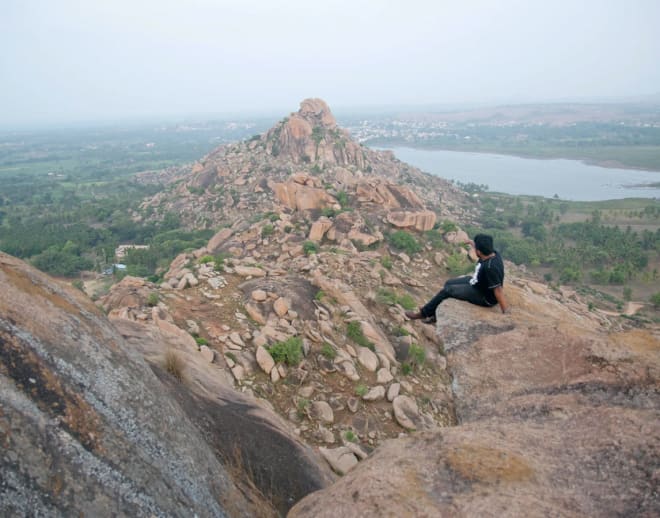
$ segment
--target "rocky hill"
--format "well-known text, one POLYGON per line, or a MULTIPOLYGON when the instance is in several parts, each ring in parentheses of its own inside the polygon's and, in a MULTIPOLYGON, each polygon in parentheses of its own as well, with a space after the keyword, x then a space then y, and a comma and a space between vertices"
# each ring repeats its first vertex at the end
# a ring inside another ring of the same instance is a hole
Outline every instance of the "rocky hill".
POLYGON ((140 218, 156 218, 174 209, 190 227, 218 230, 204 247, 177 256, 159 284, 127 276, 98 302, 107 318, 79 293, 64 288, 9 257, 2 255, 2 283, 12 287, 0 293, 1 381, 10 391, 2 393, 0 438, 12 454, 3 456, 2 505, 14 513, 33 498, 46 513, 108 509, 109 501, 122 495, 116 514, 131 515, 273 515, 291 510, 291 516, 498 515, 655 515, 659 509, 657 492, 660 402, 658 398, 659 344, 657 329, 634 329, 625 321, 590 310, 573 291, 549 289, 507 264, 507 293, 514 311, 509 315, 460 303, 442 304, 437 327, 405 320, 404 312, 434 293, 445 279, 465 267, 467 236, 459 226, 477 220, 476 202, 444 180, 423 173, 396 160, 391 153, 364 149, 339 128, 325 102, 312 98, 265 134, 215 151, 189 168, 163 173, 169 187, 143 204, 140 218), (101 443, 85 458, 112 467, 115 479, 127 481, 127 487, 107 484, 90 467, 76 478, 81 461, 72 449, 44 447, 49 432, 87 451, 89 440, 101 443), (53 389, 63 401, 75 400, 86 429, 78 432, 68 407, 49 406, 53 389), (172 465, 190 466, 184 477, 172 479, 172 465), (19 432, 11 423, 23 421, 37 424, 19 432), (88 485, 98 496, 90 504, 84 497, 88 485), (157 508, 160 493, 173 487, 157 508))
MULTIPOLYGON (((248 220, 261 214, 306 212, 305 217, 316 216, 323 211, 339 210, 342 205, 349 206, 364 218, 384 218, 401 227, 414 227, 420 230, 431 229, 435 220, 430 211, 438 216, 469 219, 473 214, 465 194, 443 179, 426 174, 397 160, 391 152, 371 150, 353 141, 348 133, 339 127, 326 103, 319 99, 307 99, 301 103, 300 110, 281 121, 263 135, 256 135, 250 140, 218 148, 200 161, 175 173, 171 171, 162 174, 160 180, 167 183, 167 189, 145 202, 143 208, 144 217, 156 217, 170 210, 182 215, 186 224, 195 228, 214 228, 220 225, 234 224, 239 219, 248 220)), ((155 181, 152 174, 144 176, 143 181, 155 181)), ((351 222, 352 226, 359 227, 358 222, 351 222)))

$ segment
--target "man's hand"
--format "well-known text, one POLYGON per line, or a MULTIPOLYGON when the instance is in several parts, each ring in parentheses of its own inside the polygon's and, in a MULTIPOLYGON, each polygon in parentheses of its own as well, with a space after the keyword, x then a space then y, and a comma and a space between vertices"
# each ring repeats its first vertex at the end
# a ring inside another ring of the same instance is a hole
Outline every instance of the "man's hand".
POLYGON ((504 294, 502 286, 497 286, 499 287, 494 288, 493 292, 503 314, 509 313, 509 308, 504 296, 504 294))

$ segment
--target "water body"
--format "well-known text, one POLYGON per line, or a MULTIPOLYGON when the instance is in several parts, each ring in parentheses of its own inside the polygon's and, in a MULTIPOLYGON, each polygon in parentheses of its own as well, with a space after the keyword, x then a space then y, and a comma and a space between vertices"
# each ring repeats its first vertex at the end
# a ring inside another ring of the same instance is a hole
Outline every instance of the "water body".
POLYGON ((438 150, 426 150, 398 147, 391 149, 399 159, 429 173, 448 179, 466 183, 486 184, 490 191, 548 197, 558 196, 562 199, 578 201, 593 201, 628 198, 653 198, 660 199, 660 187, 643 186, 660 182, 660 172, 600 167, 574 160, 558 159, 546 160, 522 158, 504 155, 438 150))

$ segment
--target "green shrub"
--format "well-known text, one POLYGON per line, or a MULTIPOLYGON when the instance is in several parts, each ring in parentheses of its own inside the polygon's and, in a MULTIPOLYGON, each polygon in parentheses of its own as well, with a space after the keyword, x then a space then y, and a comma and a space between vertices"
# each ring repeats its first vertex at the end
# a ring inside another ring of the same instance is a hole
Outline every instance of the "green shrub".
POLYGON ((429 243, 431 244, 434 249, 443 249, 448 246, 444 240, 444 234, 439 231, 440 230, 434 229, 425 232, 424 236, 429 243))
POLYGON ((209 255, 205 255, 199 259, 199 263, 201 264, 205 264, 211 262, 215 261, 214 260, 213 256, 209 255))
POLYGON ((302 359, 303 352, 302 349, 302 339, 299 337, 291 337, 285 341, 276 343, 267 349, 276 363, 285 363, 291 366, 297 366, 302 359))
POLYGON ((323 290, 319 290, 315 295, 314 299, 320 302, 325 296, 326 295, 324 291, 323 290))
POLYGON ((446 264, 449 271, 453 276, 457 276, 466 274, 470 272, 473 268, 471 264, 467 258, 463 254, 459 253, 454 253, 447 257, 446 264))
POLYGON ((395 336, 409 336, 410 334, 406 329, 400 326, 396 327, 395 327, 392 332, 394 335, 395 336))
POLYGON ((397 298, 394 292, 386 288, 382 288, 377 291, 376 300, 381 304, 385 304, 392 305, 396 304, 397 298))
POLYGON ((660 308, 660 292, 657 292, 651 296, 649 300, 653 305, 655 309, 660 308))
POLYGON ((444 233, 452 232, 458 230, 458 229, 457 225, 453 222, 446 220, 444 220, 440 225, 440 227, 444 233))
POLYGON ((413 368, 410 363, 406 362, 403 362, 401 366, 401 370, 403 375, 409 375, 412 373, 413 369, 413 368))
POLYGON ((424 364, 426 355, 426 351, 423 347, 413 343, 410 347, 408 353, 409 358, 411 363, 416 366, 419 367, 424 364))
POLYGON ((360 397, 362 397, 367 394, 369 389, 366 385, 363 384, 359 384, 355 389, 355 394, 360 397))
POLYGON ((358 321, 352 321, 347 324, 347 336, 356 343, 362 347, 366 347, 372 350, 375 350, 375 346, 372 342, 368 340, 364 334, 360 324, 358 321))
POLYGON ((271 224, 267 224, 262 227, 261 234, 261 238, 265 238, 273 234, 275 229, 273 225, 271 224))
POLYGON ((319 248, 317 243, 308 240, 303 243, 303 250, 306 255, 309 255, 318 253, 319 248))
POLYGON ((305 398, 300 398, 297 403, 297 414, 300 419, 302 419, 307 413, 310 403, 311 403, 309 399, 305 398))
POLYGON ((348 207, 349 203, 348 194, 344 191, 339 191, 335 197, 342 208, 344 208, 348 207))
POLYGON ((195 340, 198 346, 199 345, 208 345, 208 340, 202 337, 196 337, 195 340))
POLYGON ((346 441, 353 442, 357 442, 357 437, 353 431, 349 430, 347 430, 344 434, 344 438, 346 441))
POLYGON ((403 295, 398 297, 397 301, 404 309, 409 310, 413 310, 417 308, 417 306, 414 299, 409 294, 405 294, 403 295))
POLYGON ((381 265, 385 268, 389 270, 391 270, 392 266, 392 260, 391 256, 387 255, 388 256, 382 256, 381 259, 381 265))
POLYGON ((147 300, 147 304, 152 307, 157 305, 159 301, 159 296, 158 292, 151 292, 148 297, 147 300))
POLYGON ((214 257, 214 269, 217 271, 224 271, 225 261, 227 257, 228 257, 226 253, 220 253, 214 257))
POLYGON ((322 347, 321 350, 321 354, 328 359, 334 359, 337 355, 337 353, 335 349, 328 342, 324 342, 322 347))
POLYGON ((381 288, 378 292, 376 298, 379 303, 384 304, 392 305, 397 304, 401 305, 404 309, 413 310, 417 307, 415 302, 413 298, 408 294, 400 295, 390 290, 385 288, 381 288))
POLYGON ((413 235, 403 230, 397 230, 389 235, 389 241, 392 246, 397 249, 402 250, 409 254, 413 254, 422 250, 422 247, 413 235))

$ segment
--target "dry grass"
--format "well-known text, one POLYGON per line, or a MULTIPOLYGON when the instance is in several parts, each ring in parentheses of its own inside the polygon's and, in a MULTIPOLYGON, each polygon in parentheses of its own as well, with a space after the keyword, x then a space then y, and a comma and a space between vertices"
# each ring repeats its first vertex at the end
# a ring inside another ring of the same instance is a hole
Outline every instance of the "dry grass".
MULTIPOLYGON (((244 458, 239 445, 235 444, 229 451, 224 453, 225 465, 232 479, 249 503, 249 514, 255 518, 275 518, 282 516, 277 510, 273 502, 272 491, 270 497, 265 494, 262 489, 258 487, 252 467, 244 458)), ((246 509, 237 509, 232 506, 230 502, 224 502, 229 516, 243 516, 246 509)))
POLYGON ((185 362, 171 349, 166 352, 164 364, 164 367, 167 372, 180 382, 184 382, 184 376, 185 362))

